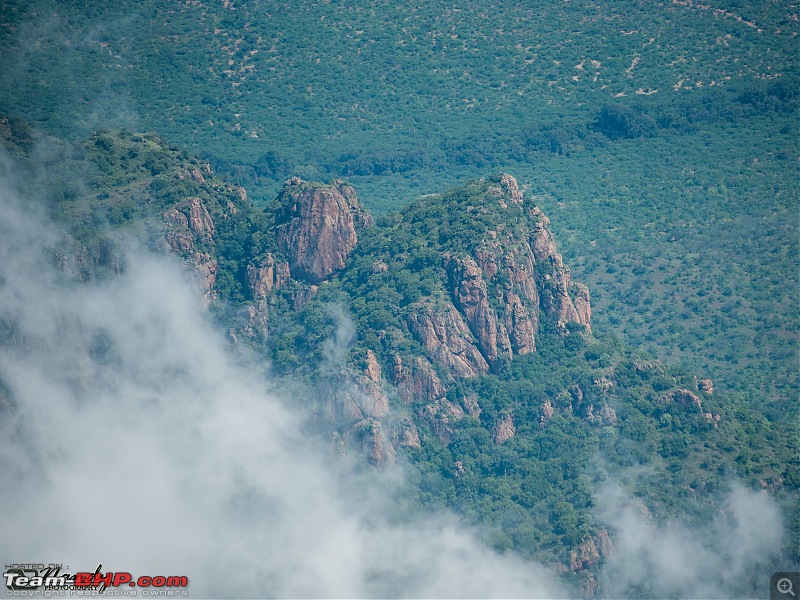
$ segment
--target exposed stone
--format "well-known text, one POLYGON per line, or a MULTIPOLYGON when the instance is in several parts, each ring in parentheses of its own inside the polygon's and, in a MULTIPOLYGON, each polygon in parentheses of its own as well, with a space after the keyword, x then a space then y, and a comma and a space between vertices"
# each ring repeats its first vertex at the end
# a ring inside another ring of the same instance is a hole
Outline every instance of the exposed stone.
POLYGON ((186 216, 175 208, 174 207, 166 211, 163 215, 165 222, 172 227, 188 227, 188 220, 186 216))
POLYGON ((435 370, 429 361, 423 357, 416 356, 411 359, 409 366, 404 365, 400 358, 396 356, 393 371, 394 381, 400 396, 406 404, 429 403, 434 400, 445 396, 446 390, 435 370))
POLYGON ((502 174, 499 182, 499 186, 495 187, 489 187, 488 193, 498 198, 502 207, 507 209, 508 203, 517 204, 522 203, 523 194, 519 189, 516 179, 512 176, 508 174, 502 174))
POLYGON ((289 259, 290 269, 293 277, 315 284, 323 281, 344 268, 345 261, 357 243, 357 229, 372 225, 372 218, 363 210, 352 187, 342 184, 327 186, 314 186, 292 179, 284 187, 277 201, 281 211, 277 216, 276 243, 289 259))
POLYGON ((499 322, 495 313, 489 305, 486 284, 482 276, 482 271, 471 257, 461 258, 449 257, 446 262, 450 287, 455 303, 464 315, 471 330, 477 339, 479 348, 487 362, 492 368, 496 367, 501 357, 511 359, 512 350, 506 327, 499 322))
POLYGON ((478 402, 478 398, 476 393, 472 392, 461 398, 461 404, 467 414, 473 417, 479 417, 482 411, 478 402))
POLYGON ((454 425, 456 421, 464 417, 464 411, 458 406, 444 398, 438 398, 425 406, 421 411, 420 416, 429 423, 432 431, 436 435, 440 442, 446 445, 450 443, 454 429, 454 425))
POLYGON ((359 406, 364 414, 376 418, 381 418, 385 416, 389 413, 389 400, 383 389, 383 382, 381 369, 373 352, 368 349, 366 353, 366 365, 363 375, 358 376, 357 379, 360 395, 359 396, 359 406))
POLYGON ((212 241, 215 229, 215 225, 208 211, 199 197, 189 199, 188 204, 181 203, 188 212, 187 216, 189 229, 204 241, 212 241))
POLYGON ((604 404, 600 412, 600 416, 604 425, 614 425, 618 423, 618 418, 614 410, 608 404, 604 404))
POLYGON ((242 334, 249 339, 263 343, 267 339, 268 331, 268 309, 266 301, 262 300, 258 300, 252 304, 248 304, 242 309, 247 319, 246 323, 239 329, 230 329, 229 334, 235 343, 239 343, 238 334, 242 334))
POLYGON ((406 417, 395 425, 392 441, 395 446, 411 448, 421 448, 420 438, 416 427, 413 421, 410 417, 406 417))
POLYGON ((214 285, 216 281, 218 270, 218 264, 216 260, 212 258, 210 254, 204 253, 195 253, 192 258, 193 262, 193 270, 197 277, 203 296, 203 301, 205 306, 209 305, 211 301, 215 298, 216 294, 213 290, 214 285))
POLYGON ((430 359, 441 363, 454 378, 467 378, 475 375, 488 373, 489 366, 477 347, 475 338, 459 313, 449 301, 438 306, 427 303, 420 303, 417 308, 409 317, 409 328, 417 340, 422 343, 430 359))
POLYGON ((510 202, 516 204, 522 204, 523 194, 519 189, 517 181, 514 177, 508 174, 502 174, 501 177, 500 184, 504 194, 508 196, 510 202))
POLYGON ((601 558, 607 558, 613 551, 613 544, 605 528, 603 528, 594 536, 587 536, 583 540, 570 554, 570 570, 573 572, 581 571, 596 565, 600 562, 601 558))
POLYGON ((714 391, 713 382, 711 379, 702 379, 697 382, 698 387, 699 391, 710 394, 713 394, 714 391))
POLYGON ((573 302, 578 318, 578 322, 585 325, 587 327, 587 331, 591 331, 591 327, 590 323, 591 319, 591 310, 589 290, 586 285, 579 283, 572 283, 572 289, 574 296, 573 302))
POLYGON ((700 412, 702 409, 702 402, 701 398, 689 390, 683 389, 675 389, 664 397, 667 402, 674 401, 684 408, 688 409, 694 407, 700 412))
POLYGON ((550 401, 551 400, 547 400, 541 405, 540 430, 544 428, 552 417, 554 415, 555 411, 550 401))
POLYGON ((548 218, 543 214, 539 208, 534 206, 530 209, 529 214, 532 222, 531 229, 531 247, 537 262, 542 262, 548 258, 557 256, 555 242, 549 228, 550 222, 548 218))
POLYGON ((493 438, 496 445, 502 444, 516 435, 516 427, 511 413, 508 413, 496 424, 493 438))
POLYGON ((251 294, 254 299, 266 298, 271 293, 273 289, 278 289, 290 280, 289 266, 286 261, 275 261, 271 254, 267 254, 264 258, 257 266, 252 264, 247 266, 246 275, 249 289, 251 294))
POLYGON ((529 312, 515 292, 507 292, 506 297, 505 326, 508 330, 513 352, 518 355, 522 355, 534 352, 536 351, 535 338, 536 331, 529 312))
POLYGON ((179 255, 183 255, 192 251, 194 246, 191 233, 185 230, 184 231, 178 230, 176 231, 168 231, 165 235, 165 239, 170 249, 175 253, 179 255))
POLYGON ((374 353, 371 349, 367 349, 365 355, 366 364, 365 373, 370 380, 376 383, 381 383, 382 379, 382 371, 374 353))
POLYGON ((201 184, 205 184, 205 180, 200 170, 198 169, 193 169, 191 173, 191 176, 193 180, 201 184))
POLYGON ((350 433, 361 446, 363 451, 367 456, 369 461, 379 469, 389 463, 393 463, 396 458, 396 452, 392 445, 387 438, 379 421, 370 418, 358 422, 352 429, 350 433))

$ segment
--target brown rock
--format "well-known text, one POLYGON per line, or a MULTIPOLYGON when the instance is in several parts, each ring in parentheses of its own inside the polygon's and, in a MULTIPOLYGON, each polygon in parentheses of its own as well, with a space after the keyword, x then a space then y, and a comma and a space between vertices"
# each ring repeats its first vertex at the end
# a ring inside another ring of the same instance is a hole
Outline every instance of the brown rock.
POLYGON ((570 570, 573 572, 581 571, 599 563, 601 559, 610 556, 613 550, 613 545, 607 532, 604 527, 596 536, 587 536, 570 554, 570 570))
POLYGON ((482 411, 478 402, 478 396, 473 392, 468 394, 461 399, 461 404, 464 409, 466 413, 473 417, 479 417, 482 411))
POLYGON ((711 379, 702 379, 697 382, 698 388, 701 392, 707 393, 712 395, 714 391, 713 382, 711 379))
POLYGON ((266 298, 271 293, 273 289, 278 289, 290 279, 288 262, 282 261, 275 261, 271 254, 267 254, 262 261, 255 265, 248 265, 246 272, 249 290, 254 299, 266 298))
POLYGON ((166 211, 163 216, 165 221, 169 226, 174 227, 182 228, 183 227, 188 227, 188 220, 186 216, 174 207, 166 211))
POLYGON ((554 414, 555 411, 549 399, 541 405, 540 428, 543 429, 547 424, 554 414))
POLYGON ((204 184, 205 180, 200 170, 198 169, 193 169, 191 173, 191 176, 193 180, 199 183, 204 184))
POLYGON ((454 429, 454 425, 456 421, 464 417, 464 411, 458 406, 443 398, 437 398, 425 406, 421 412, 421 416, 430 426, 432 431, 436 435, 440 442, 446 445, 450 443, 454 429))
POLYGON ((512 414, 508 413, 496 424, 493 438, 495 444, 501 444, 515 436, 516 429, 512 414))
POLYGON ((586 285, 579 283, 572 283, 572 289, 574 296, 573 302, 578 319, 578 322, 586 326, 588 331, 591 331, 590 320, 591 322, 591 314, 590 297, 588 288, 586 285))
POLYGON ((368 416, 376 418, 381 418, 389 414, 389 400, 383 389, 383 382, 381 369, 373 352, 369 348, 366 352, 366 365, 363 374, 357 377, 357 382, 359 394, 359 405, 363 413, 368 416))
POLYGON ((684 408, 688 408, 695 407, 698 411, 702 411, 702 402, 701 398, 689 390, 683 389, 676 389, 665 396, 665 400, 668 402, 674 401, 684 408))
POLYGON ((312 283, 320 283, 342 269, 349 254, 357 243, 357 229, 372 225, 372 219, 362 208, 352 187, 343 184, 327 186, 313 186, 294 179, 287 182, 278 198, 281 213, 277 216, 276 243, 289 259, 290 269, 293 277, 312 283))
POLYGON ((206 253, 196 253, 193 257, 193 270, 197 277, 203 296, 204 305, 207 307, 216 295, 213 289, 217 277, 218 267, 218 262, 206 253))
POLYGON ((400 396, 406 404, 429 403, 434 400, 445 396, 446 390, 431 363, 423 357, 412 357, 409 366, 404 365, 399 357, 395 358, 394 371, 394 378, 397 389, 400 396))
POLYGON ((518 355, 522 355, 535 352, 536 348, 535 341, 536 328, 535 328, 528 310, 517 295, 513 292, 507 292, 506 297, 505 325, 508 332, 514 353, 518 355))
POLYGON ((512 176, 508 174, 502 174, 500 177, 499 186, 495 187, 489 187, 488 193, 498 198, 502 207, 507 209, 508 203, 515 204, 522 204, 523 195, 518 186, 516 179, 512 176))
POLYGON ((486 284, 482 276, 482 271, 471 257, 461 258, 449 257, 446 262, 450 288, 456 305, 465 316, 470 329, 477 339, 479 347, 486 361, 492 368, 496 367, 500 358, 507 357, 509 360, 512 356, 512 348, 505 325, 499 323, 495 313, 489 305, 486 284))
POLYGON ((410 417, 406 417, 396 424, 395 434, 392 440, 393 444, 400 447, 417 448, 421 448, 420 438, 416 427, 413 421, 410 417))
POLYGON ((189 200, 185 210, 188 210, 188 228, 204 241, 211 241, 215 230, 214 222, 200 198, 196 197, 189 200))
POLYGON ((370 462, 375 466, 380 468, 395 461, 396 457, 396 451, 386 436, 380 422, 371 418, 365 419, 354 425, 350 433, 362 446, 362 450, 367 456, 370 462))
POLYGON ((374 353, 371 349, 367 349, 365 358, 366 362, 365 373, 369 379, 375 383, 382 383, 382 371, 374 353))
POLYGON ((454 378, 468 378, 478 374, 486 374, 489 370, 489 366, 477 347, 475 338, 459 313, 450 301, 437 306, 426 302, 418 304, 417 309, 409 317, 409 328, 416 339, 424 346, 429 358, 442 364, 454 378))
POLYGON ((532 221, 531 234, 531 247, 537 262, 545 261, 548 258, 557 256, 555 242, 549 228, 550 222, 548 218, 543 214, 539 208, 534 206, 529 212, 532 221))

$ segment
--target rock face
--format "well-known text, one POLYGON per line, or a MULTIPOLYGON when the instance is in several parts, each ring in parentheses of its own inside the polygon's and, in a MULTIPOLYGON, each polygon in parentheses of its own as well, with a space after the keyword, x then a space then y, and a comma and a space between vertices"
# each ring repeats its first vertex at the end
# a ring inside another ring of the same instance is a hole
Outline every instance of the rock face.
POLYGON ((334 183, 329 186, 312 186, 295 178, 287 182, 277 200, 280 209, 276 223, 276 243, 288 259, 292 277, 313 284, 322 282, 344 268, 346 259, 357 243, 357 231, 373 224, 371 216, 363 210, 352 187, 341 183, 334 183))
POLYGON ((493 437, 495 444, 501 444, 512 438, 516 433, 516 427, 513 418, 513 414, 507 414, 497 423, 493 437))
POLYGON ((699 391, 709 394, 713 394, 714 390, 713 381, 710 379, 702 379, 697 382, 698 387, 699 391))
POLYGON ((488 373, 489 366, 477 347, 475 338, 462 317, 451 302, 445 302, 437 306, 431 303, 420 304, 419 310, 409 316, 409 326, 415 338, 424 346, 429 358, 440 363, 456 378, 467 378, 475 375, 488 373))
POLYGON ((290 277, 289 264, 285 261, 276 261, 271 254, 267 254, 264 258, 255 265, 251 264, 247 266, 246 274, 249 290, 253 299, 258 300, 265 299, 273 290, 279 288, 289 281, 290 277))
POLYGON ((446 267, 450 288, 456 305, 465 316, 471 330, 475 336, 482 353, 491 368, 496 368, 500 357, 512 359, 511 343, 505 325, 499 321, 495 312, 489 305, 486 283, 481 269, 471 257, 446 259, 446 267))
POLYGON ((413 357, 406 365, 401 357, 395 356, 393 368, 393 382, 400 396, 405 403, 410 405, 418 402, 427 403, 445 396, 446 389, 431 363, 423 357, 413 357))
POLYGON ((601 559, 609 557, 613 551, 613 544, 608 534, 607 530, 603 528, 596 535, 588 536, 570 553, 570 570, 573 572, 580 571, 593 566, 600 562, 601 559))
POLYGON ((207 307, 216 296, 215 287, 219 266, 213 252, 196 251, 197 245, 201 244, 213 250, 216 227, 208 208, 200 197, 193 197, 176 204, 162 215, 165 228, 164 239, 169 250, 183 258, 187 267, 193 274, 203 294, 203 302, 207 307))
POLYGON ((694 408, 698 411, 702 411, 702 399, 691 391, 684 389, 675 389, 664 397, 667 402, 675 402, 685 409, 690 409, 694 408))

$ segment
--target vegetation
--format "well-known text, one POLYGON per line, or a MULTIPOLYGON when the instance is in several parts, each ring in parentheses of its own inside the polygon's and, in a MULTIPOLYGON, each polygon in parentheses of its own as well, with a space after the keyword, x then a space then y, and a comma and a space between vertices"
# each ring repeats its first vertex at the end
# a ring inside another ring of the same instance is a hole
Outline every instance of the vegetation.
MULTIPOLYGON (((454 400, 475 394, 483 411, 461 419, 447 444, 420 424, 421 448, 409 451, 419 504, 449 506, 483 528, 491 545, 560 562, 598 525, 592 518, 594 483, 631 465, 646 465, 651 475, 635 485, 658 519, 679 511, 701 521, 708 516, 709 500, 733 474, 752 486, 772 489, 788 507, 797 500, 798 288, 798 129, 797 4, 724 1, 712 8, 699 3, 461 3, 307 2, 137 2, 95 3, 0 0, 0 104, 2 143, 23 166, 20 185, 34 196, 43 180, 53 216, 68 224, 76 241, 96 254, 111 228, 128 230, 159 244, 163 212, 193 196, 202 197, 218 224, 212 246, 200 246, 218 260, 216 318, 235 326, 250 301, 246 265, 275 249, 271 201, 287 176, 312 180, 349 179, 379 223, 363 234, 346 270, 297 311, 293 299, 301 290, 286 286, 270 299, 270 337, 262 349, 278 373, 317 384, 329 341, 346 313, 356 328, 350 361, 372 349, 388 371, 387 332, 405 332, 408 308, 420 298, 445 294, 441 252, 465 252, 500 215, 468 211, 485 184, 472 180, 501 170, 513 172, 549 218, 565 261, 592 292, 594 337, 540 330, 536 354, 518 358, 501 372, 459 382, 448 391, 454 400), (492 427, 512 407, 517 418, 517 434, 503 445, 491 443, 492 427), (674 389, 690 389, 702 398, 703 413, 663 400, 674 389), (589 422, 582 403, 612 407, 618 422, 589 422), (694 376, 714 379, 714 395, 698 392, 694 376), (549 401, 556 413, 542 427, 542 405, 549 401), (372 273, 375 261, 385 262, 386 271, 372 273)), ((409 337, 404 351, 422 352, 409 337)), ((797 531, 796 507, 787 510, 797 531)))

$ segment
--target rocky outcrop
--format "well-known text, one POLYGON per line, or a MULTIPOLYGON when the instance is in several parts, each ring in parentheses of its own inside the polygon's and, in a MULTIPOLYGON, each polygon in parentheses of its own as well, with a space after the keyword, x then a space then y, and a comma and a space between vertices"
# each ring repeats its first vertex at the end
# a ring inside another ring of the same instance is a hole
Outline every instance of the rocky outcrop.
POLYGON ((467 378, 475 375, 488 373, 489 367, 476 345, 476 340, 463 318, 450 301, 437 304, 423 301, 409 317, 409 327, 413 335, 424 346, 429 359, 440 362, 454 378, 467 378))
POLYGON ((471 330, 478 342, 479 347, 487 363, 494 369, 501 358, 512 359, 511 343, 505 325, 499 321, 495 312, 489 305, 486 283, 481 269, 471 257, 462 258, 448 257, 445 262, 449 285, 455 304, 465 316, 471 330))
POLYGON ((536 261, 539 266, 537 273, 537 283, 541 298, 540 305, 544 313, 562 329, 570 322, 582 324, 590 331, 591 308, 588 288, 584 285, 572 282, 569 268, 564 265, 561 255, 557 253, 555 242, 549 228, 550 222, 538 207, 532 207, 528 212, 531 223, 530 244, 536 261))
POLYGON ((287 262, 279 260, 277 262, 272 255, 268 253, 264 258, 255 265, 251 264, 247 266, 246 274, 249 290, 253 299, 264 299, 269 296, 273 289, 278 289, 290 280, 289 266, 287 262))
POLYGON ((454 426, 456 421, 464 417, 464 411, 457 405, 449 401, 445 398, 438 398, 428 404, 422 408, 419 414, 430 426, 432 431, 442 443, 446 445, 450 443, 454 430, 454 426))
POLYGON ((539 423, 540 429, 543 429, 554 415, 555 411, 549 399, 541 405, 540 410, 541 414, 539 423))
POLYGON ((416 356, 410 359, 405 363, 401 357, 395 356, 393 367, 393 382, 400 396, 406 404, 429 403, 434 400, 445 396, 446 389, 431 363, 423 357, 416 356))
POLYGON ((518 186, 516 179, 512 176, 508 174, 501 174, 498 186, 489 187, 488 192, 499 200, 502 207, 505 208, 510 204, 522 204, 523 195, 518 186))
POLYGON ((214 289, 214 285, 216 282, 218 271, 218 262, 209 253, 195 253, 192 258, 193 262, 192 267, 197 282, 203 295, 204 306, 207 307, 216 296, 214 289))
POLYGON ((578 322, 586 326, 590 332, 591 310, 589 290, 586 285, 579 283, 572 283, 572 288, 574 297, 573 302, 578 318, 578 322))
POLYGON ((389 414, 389 401, 387 396, 383 390, 383 384, 382 371, 372 350, 366 350, 366 366, 362 375, 357 378, 360 394, 360 406, 364 414, 376 418, 382 418, 389 414))
POLYGON ((495 427, 493 438, 495 444, 502 444, 516 435, 516 427, 512 414, 508 413, 503 418, 499 420, 495 427))
POLYGON ((505 298, 505 311, 504 322, 506 329, 509 333, 512 349, 514 354, 521 355, 527 354, 535 351, 536 347, 535 342, 536 328, 531 313, 521 300, 518 295, 513 292, 507 292, 505 298))
POLYGON ((709 394, 713 394, 714 390, 713 381, 710 379, 702 379, 697 382, 698 390, 705 393, 709 394))
POLYGON ((372 218, 363 209, 357 199, 355 191, 351 186, 336 182, 328 186, 309 185, 296 178, 287 182, 277 200, 278 210, 276 217, 276 243, 288 259, 292 277, 314 284, 320 283, 343 269, 347 258, 357 243, 357 231, 372 224, 372 218))
POLYGON ((346 435, 347 438, 352 438, 355 443, 359 445, 362 453, 367 456, 370 463, 379 468, 384 466, 388 463, 393 463, 396 458, 396 452, 386 435, 380 422, 374 419, 368 418, 357 423, 346 435))
POLYGON ((489 296, 497 299, 502 320, 510 340, 513 354, 522 355, 535 351, 535 337, 539 324, 539 298, 535 278, 535 258, 527 240, 520 241, 499 227, 487 232, 486 236, 479 244, 474 252, 475 260, 480 267, 488 285, 489 296))
POLYGON ((583 541, 570 553, 570 570, 573 572, 581 571, 596 565, 600 562, 601 559, 609 557, 613 551, 613 544, 606 529, 602 528, 599 532, 594 535, 585 537, 583 541))
POLYGON ((698 411, 702 411, 702 399, 691 391, 684 389, 676 389, 664 396, 665 402, 675 402, 685 409, 690 409, 694 408, 698 411))
POLYGON ((390 436, 390 440, 395 447, 420 448, 421 444, 418 432, 413 420, 409 417, 405 417, 401 419, 394 421, 390 436))
POLYGON ((207 209, 199 197, 194 197, 176 207, 178 210, 182 210, 188 219, 188 227, 193 232, 203 241, 212 241, 215 230, 215 225, 207 209))

